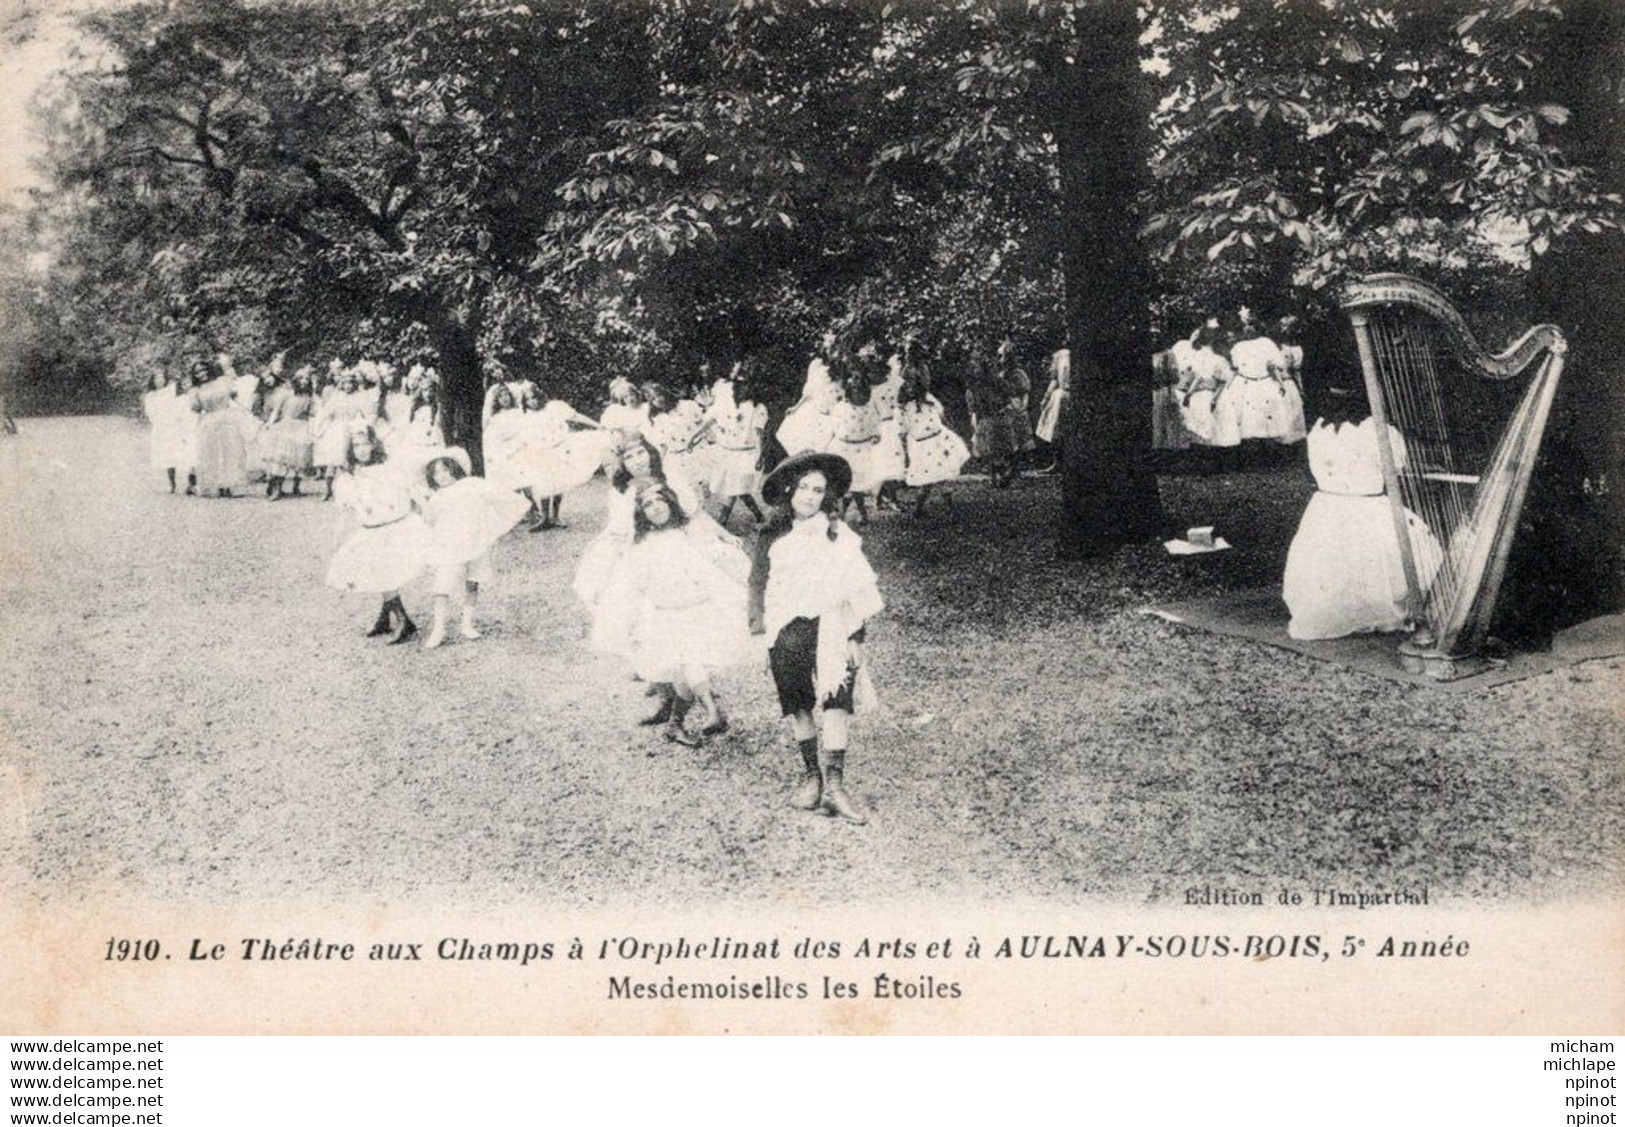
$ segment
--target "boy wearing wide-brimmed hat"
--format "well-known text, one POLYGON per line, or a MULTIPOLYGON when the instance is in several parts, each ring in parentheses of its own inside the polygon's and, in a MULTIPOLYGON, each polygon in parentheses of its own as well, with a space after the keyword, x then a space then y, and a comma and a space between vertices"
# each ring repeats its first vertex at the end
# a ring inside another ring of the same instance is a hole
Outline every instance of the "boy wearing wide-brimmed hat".
POLYGON ((874 573, 863 554, 861 540, 836 514, 852 480, 850 465, 837 455, 804 451, 781 462, 762 481, 762 496, 774 509, 757 540, 751 575, 751 631, 771 638, 770 665, 783 714, 790 718, 805 772, 791 800, 797 809, 822 810, 858 824, 868 821, 868 811, 844 788, 850 714, 874 701, 862 647, 867 620, 884 608, 874 573))

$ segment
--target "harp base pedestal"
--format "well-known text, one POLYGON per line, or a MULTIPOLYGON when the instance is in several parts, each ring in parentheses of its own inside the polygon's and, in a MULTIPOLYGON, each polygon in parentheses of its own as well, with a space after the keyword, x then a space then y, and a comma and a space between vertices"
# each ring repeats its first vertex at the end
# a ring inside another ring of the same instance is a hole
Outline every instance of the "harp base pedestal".
POLYGON ((1410 641, 1400 644, 1398 652, 1402 667, 1408 672, 1425 675, 1434 680, 1451 681, 1479 674, 1492 668, 1493 664, 1489 659, 1472 652, 1449 654, 1431 646, 1410 641))

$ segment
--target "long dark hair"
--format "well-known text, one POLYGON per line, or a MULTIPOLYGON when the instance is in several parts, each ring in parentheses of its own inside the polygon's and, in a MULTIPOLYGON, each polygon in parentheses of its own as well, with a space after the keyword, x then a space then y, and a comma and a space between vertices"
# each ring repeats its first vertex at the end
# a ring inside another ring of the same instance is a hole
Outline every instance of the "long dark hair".
POLYGON ((373 454, 370 461, 362 464, 373 466, 382 465, 387 459, 387 451, 378 438, 373 428, 369 426, 351 433, 347 436, 346 455, 346 469, 353 473, 358 464, 355 458, 355 446, 358 440, 364 439, 370 444, 373 454))
POLYGON ((415 419, 420 408, 426 407, 430 410, 431 422, 437 422, 439 415, 439 395, 435 384, 429 383, 423 383, 416 389, 411 407, 408 414, 408 421, 415 419))
POLYGON ((680 529, 688 525, 688 518, 671 487, 662 480, 639 489, 633 514, 634 541, 642 541, 649 532, 680 529), (643 512, 643 499, 652 492, 665 500, 670 516, 666 524, 659 526, 652 525, 643 512))
POLYGON ((1346 423, 1358 425, 1372 414, 1365 388, 1362 381, 1345 375, 1327 386, 1320 402, 1319 421, 1328 426, 1335 428, 1346 423))
POLYGON ((645 401, 649 405, 651 418, 672 410, 675 405, 674 397, 661 385, 653 381, 649 381, 644 384, 642 389, 645 401))
MULTIPOLYGON (((751 568, 749 580, 749 621, 753 633, 761 633, 765 602, 765 592, 770 570, 770 553, 772 545, 791 530, 795 518, 789 501, 801 479, 815 469, 810 467, 797 476, 786 493, 783 501, 775 505, 759 531, 751 553, 751 568)), ((839 517, 840 499, 831 492, 827 492, 821 510, 830 517, 827 536, 832 543, 837 539, 842 522, 839 517)))
MULTIPOLYGON (((622 447, 640 446, 648 452, 650 460, 650 467, 647 473, 639 476, 654 478, 664 481, 663 463, 658 449, 641 435, 635 435, 622 447)), ((625 465, 623 453, 617 452, 617 468, 610 478, 612 486, 619 492, 624 492, 635 476, 625 465)))
POLYGON ((449 456, 440 456, 430 460, 424 467, 424 475, 425 483, 432 489, 438 489, 443 487, 436 483, 434 470, 437 466, 445 468, 454 482, 462 480, 469 475, 460 462, 449 456))

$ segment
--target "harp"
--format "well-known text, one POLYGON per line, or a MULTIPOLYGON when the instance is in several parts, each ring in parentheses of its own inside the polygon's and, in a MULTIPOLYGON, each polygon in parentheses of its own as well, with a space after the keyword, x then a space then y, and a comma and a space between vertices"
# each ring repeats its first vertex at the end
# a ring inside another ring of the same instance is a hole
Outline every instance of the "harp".
POLYGON ((1379 452, 1407 585, 1407 612, 1414 632, 1399 650, 1404 668, 1447 681, 1484 671, 1491 664, 1482 651, 1566 353, 1564 335, 1551 324, 1531 327, 1500 354, 1489 354, 1476 342, 1456 308, 1433 286, 1401 274, 1372 274, 1346 287, 1341 302, 1352 323, 1379 441, 1379 452), (1419 517, 1432 535, 1415 528, 1419 517))

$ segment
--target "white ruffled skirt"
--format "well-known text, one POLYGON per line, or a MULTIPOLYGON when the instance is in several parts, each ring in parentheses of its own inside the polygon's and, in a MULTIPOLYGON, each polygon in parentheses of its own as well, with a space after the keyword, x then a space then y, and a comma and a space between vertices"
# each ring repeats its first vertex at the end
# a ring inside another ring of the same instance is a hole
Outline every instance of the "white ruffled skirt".
MULTIPOLYGON (((1407 585, 1389 501, 1385 495, 1361 496, 1316 492, 1310 500, 1288 553, 1281 594, 1291 613, 1289 636, 1306 640, 1335 638, 1357 633, 1397 631, 1405 625, 1407 585)), ((1440 546, 1422 518, 1406 509, 1406 520, 1421 583, 1430 583, 1438 567, 1440 546)))
POLYGON ((537 499, 565 494, 588 483, 602 466, 606 455, 617 439, 615 433, 607 431, 583 431, 572 433, 561 441, 548 445, 526 444, 515 451, 504 471, 505 480, 511 483, 510 488, 530 488, 537 499))
POLYGON ((460 565, 481 557, 529 512, 529 502, 515 493, 480 477, 468 477, 435 491, 427 505, 432 542, 431 563, 439 567, 460 565))
MULTIPOLYGON (((1253 439, 1291 441, 1292 426, 1290 406, 1284 386, 1271 379, 1254 379, 1238 377, 1226 385, 1213 406, 1215 444, 1230 445, 1253 439)), ((1301 400, 1296 405, 1297 438, 1303 437, 1302 407, 1301 400)))
POLYGON ((906 448, 900 419, 894 416, 891 420, 882 420, 880 426, 880 442, 874 449, 872 456, 874 476, 878 485, 890 482, 901 482, 905 480, 907 463, 906 448))
POLYGON ((330 564, 326 578, 327 585, 338 589, 382 594, 398 590, 417 577, 430 564, 432 543, 427 525, 414 513, 388 525, 360 529, 342 544, 330 564))
POLYGON ((806 451, 825 451, 829 449, 834 436, 834 423, 829 413, 810 405, 802 405, 787 414, 776 435, 787 454, 792 455, 806 451))
POLYGON ((714 445, 710 461, 710 473, 707 484, 710 494, 723 499, 744 496, 751 496, 756 493, 760 480, 757 464, 760 458, 760 447, 733 448, 714 445))
POLYGON ((907 466, 904 483, 911 487, 921 487, 956 480, 971 455, 963 439, 949 427, 943 427, 922 437, 909 437, 907 441, 907 466))

